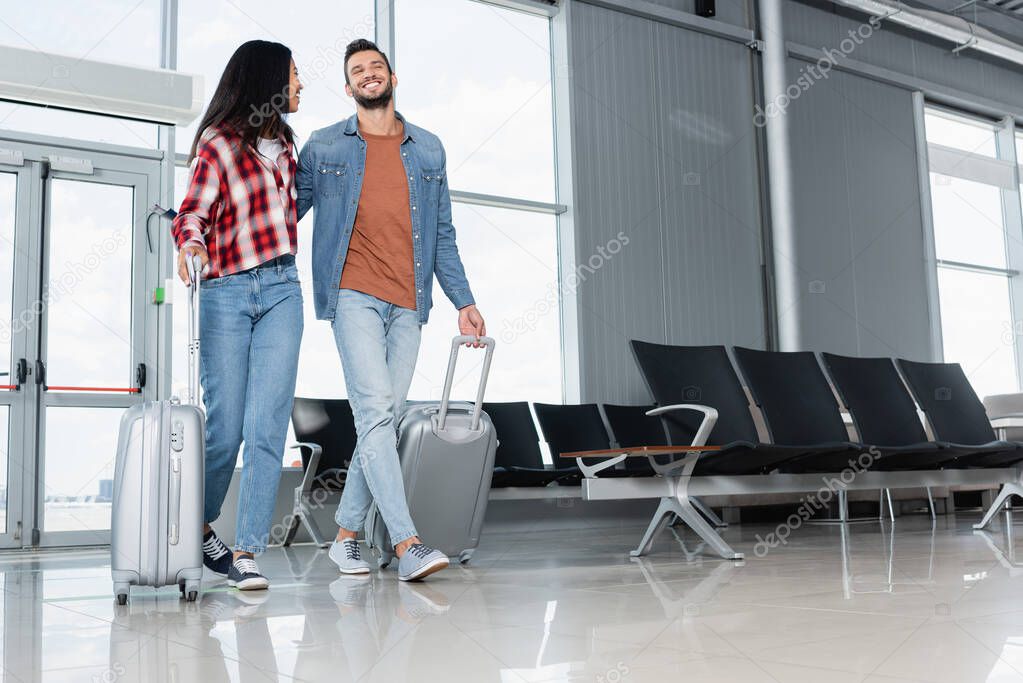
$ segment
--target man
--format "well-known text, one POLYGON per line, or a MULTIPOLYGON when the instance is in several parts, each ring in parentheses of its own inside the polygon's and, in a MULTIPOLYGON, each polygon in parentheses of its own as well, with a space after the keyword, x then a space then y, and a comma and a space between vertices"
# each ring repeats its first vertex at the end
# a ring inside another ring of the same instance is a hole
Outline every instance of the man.
POLYGON ((300 153, 298 179, 298 216, 315 207, 312 259, 316 318, 331 320, 359 438, 336 516, 340 529, 329 555, 345 575, 370 572, 355 539, 374 501, 386 525, 397 556, 400 581, 421 579, 448 566, 448 557, 420 541, 408 510, 396 446, 396 425, 410 385, 419 347, 421 326, 428 321, 434 272, 444 292, 459 311, 458 324, 461 335, 485 336, 484 320, 476 308, 455 243, 443 147, 436 136, 409 123, 396 112, 393 97, 398 81, 386 56, 371 41, 358 39, 347 46, 345 57, 346 93, 356 101, 356 115, 313 133, 300 153))

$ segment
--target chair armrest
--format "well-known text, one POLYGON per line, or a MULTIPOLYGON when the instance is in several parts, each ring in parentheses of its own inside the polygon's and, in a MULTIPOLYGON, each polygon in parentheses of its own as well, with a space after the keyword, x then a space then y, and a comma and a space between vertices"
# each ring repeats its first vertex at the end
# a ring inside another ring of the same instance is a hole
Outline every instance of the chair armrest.
POLYGON ((605 460, 603 460, 592 466, 585 464, 582 458, 575 458, 578 467, 585 478, 596 478, 598 472, 611 468, 625 460, 627 456, 623 454, 611 457, 605 460))
POLYGON ((718 411, 714 408, 698 404, 675 404, 671 405, 658 407, 646 412, 647 416, 659 416, 665 413, 680 410, 690 410, 700 412, 704 414, 704 418, 693 439, 690 445, 695 446, 701 446, 705 445, 718 418, 718 411))
MULTIPOLYGON (((715 408, 699 404, 674 404, 655 408, 647 412, 647 416, 658 416, 671 412, 681 410, 689 410, 702 413, 704 417, 691 442, 690 446, 705 446, 718 418, 718 412, 715 408)), ((672 461, 665 465, 659 464, 653 456, 649 456, 649 461, 653 469, 658 473, 664 475, 674 475, 681 472, 682 476, 687 476, 691 474, 701 454, 697 452, 686 455, 680 459, 672 461)))
POLYGON ((318 444, 310 442, 299 442, 290 446, 291 449, 309 448, 310 452, 310 458, 306 467, 300 487, 302 493, 310 493, 322 454, 322 447, 318 444))

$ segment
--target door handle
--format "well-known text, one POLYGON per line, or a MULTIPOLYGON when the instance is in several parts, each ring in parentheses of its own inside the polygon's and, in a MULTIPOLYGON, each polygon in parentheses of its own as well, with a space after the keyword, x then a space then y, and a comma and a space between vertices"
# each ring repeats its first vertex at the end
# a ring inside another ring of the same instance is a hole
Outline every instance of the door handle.
POLYGON ((45 381, 46 377, 46 368, 45 363, 41 360, 37 359, 35 362, 35 383, 38 385, 42 385, 44 390, 46 389, 45 381))
POLYGON ((16 390, 20 390, 23 384, 27 381, 28 369, 28 364, 26 358, 20 358, 17 363, 16 368, 16 390))

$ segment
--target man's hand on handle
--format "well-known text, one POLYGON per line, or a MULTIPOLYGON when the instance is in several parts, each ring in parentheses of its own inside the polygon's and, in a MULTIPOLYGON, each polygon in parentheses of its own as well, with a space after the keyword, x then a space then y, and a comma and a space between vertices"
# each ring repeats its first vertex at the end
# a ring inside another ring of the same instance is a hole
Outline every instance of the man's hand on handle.
MULTIPOLYGON (((485 323, 482 316, 477 309, 475 305, 469 305, 458 310, 458 323, 460 334, 465 335, 471 335, 478 338, 486 335, 486 330, 485 323)), ((465 345, 479 348, 481 344, 475 343, 465 345)))
POLYGON ((205 247, 194 242, 188 242, 178 251, 178 270, 179 276, 186 286, 190 286, 190 281, 186 261, 196 254, 200 257, 202 265, 202 272, 205 270, 209 262, 209 257, 205 247))

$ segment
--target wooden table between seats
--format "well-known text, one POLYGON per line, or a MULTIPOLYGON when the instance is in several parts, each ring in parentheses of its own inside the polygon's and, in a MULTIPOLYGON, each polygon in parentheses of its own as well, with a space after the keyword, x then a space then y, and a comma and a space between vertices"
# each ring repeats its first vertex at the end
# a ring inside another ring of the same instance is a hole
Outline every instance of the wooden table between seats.
POLYGON ((657 446, 642 446, 627 448, 608 449, 568 452, 561 452, 559 457, 566 458, 595 457, 624 455, 630 457, 675 454, 695 452, 717 451, 722 448, 718 446, 673 446, 659 445, 657 446))

